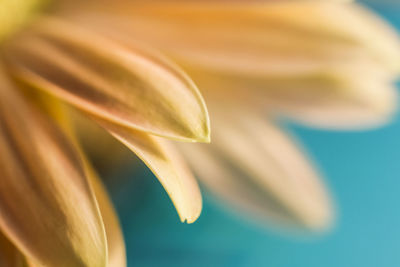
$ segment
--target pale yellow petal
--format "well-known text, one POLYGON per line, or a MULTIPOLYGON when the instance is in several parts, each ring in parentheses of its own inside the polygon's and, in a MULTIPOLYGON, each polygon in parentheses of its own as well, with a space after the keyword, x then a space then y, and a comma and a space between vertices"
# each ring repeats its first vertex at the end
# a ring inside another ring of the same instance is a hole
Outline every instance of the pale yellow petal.
POLYGON ((198 184, 183 160, 171 144, 160 138, 148 135, 141 132, 124 128, 96 119, 99 124, 107 130, 117 139, 123 143, 137 155, 152 171, 155 174, 173 202, 182 222, 192 223, 199 217, 202 207, 202 200, 198 184))
POLYGON ((207 112, 203 99, 193 82, 181 71, 162 58, 138 47, 129 46, 129 48, 87 31, 81 30, 78 26, 50 18, 42 20, 30 34, 23 35, 6 48, 6 58, 13 75, 27 83, 46 91, 79 108, 84 111, 109 121, 123 126, 174 139, 194 141, 207 141, 209 137, 209 124, 207 112))
MULTIPOLYGON (((269 98, 263 103, 266 109, 272 112, 279 113, 284 115, 306 125, 319 128, 324 128, 340 130, 362 130, 362 129, 379 127, 391 121, 396 113, 398 97, 396 87, 389 82, 383 81, 370 80, 367 78, 364 80, 356 81, 343 84, 342 91, 340 87, 330 86, 321 86, 318 93, 306 92, 300 97, 296 98, 297 93, 289 97, 278 93, 274 96, 269 98)), ((256 100, 257 94, 253 97, 256 102, 260 103, 260 99, 256 100)))
POLYGON ((1 77, 0 98, 0 174, 1 178, 0 189, 0 226, 5 234, 34 265, 69 267, 73 266, 96 267, 107 266, 107 255, 104 229, 96 203, 86 178, 81 160, 69 141, 52 121, 27 102, 18 91, 7 79, 4 74, 0 73, 1 77))
POLYGON ((388 122, 392 119, 397 108, 397 94, 396 87, 382 75, 367 67, 357 70, 350 71, 343 70, 329 76, 303 76, 288 78, 253 79, 248 80, 235 77, 215 76, 202 73, 191 73, 193 78, 204 91, 204 95, 209 105, 224 105, 242 109, 256 109, 260 112, 266 112, 285 116, 312 127, 335 129, 362 129, 376 127, 388 122), (353 79, 354 75, 360 75, 361 79, 353 79))
POLYGON ((217 119, 213 116, 215 123, 213 134, 213 143, 208 146, 183 144, 179 146, 202 182, 212 191, 229 203, 240 209, 241 213, 249 214, 253 218, 269 222, 273 222, 279 226, 299 226, 317 230, 327 229, 332 221, 333 211, 328 194, 317 174, 302 152, 284 133, 271 123, 257 118, 253 115, 244 116, 236 114, 234 118, 226 115, 217 119))
POLYGON ((394 30, 370 11, 356 4, 339 4, 326 1, 300 1, 292 2, 282 1, 269 4, 262 3, 249 5, 245 3, 237 5, 218 4, 211 2, 172 3, 167 1, 155 4, 142 1, 138 3, 109 5, 105 8, 99 7, 92 7, 95 11, 86 10, 80 15, 77 11, 70 16, 94 30, 99 31, 117 39, 136 40, 160 49, 184 65, 202 69, 206 71, 228 73, 233 75, 256 76, 283 76, 305 74, 326 73, 332 69, 367 64, 375 64, 396 76, 400 71, 400 47, 398 37, 394 30))
MULTIPOLYGON (((56 98, 50 95, 36 92, 32 90, 26 91, 24 93, 30 93, 31 100, 36 101, 45 112, 51 116, 68 136, 75 146, 83 162, 86 176, 88 179, 95 196, 101 215, 105 230, 107 243, 108 259, 108 267, 126 267, 126 254, 124 241, 122 232, 117 215, 107 191, 93 166, 85 153, 81 147, 76 134, 77 131, 82 130, 76 128, 75 121, 78 116, 76 111, 63 104, 63 103, 56 98)), ((79 123, 79 126, 84 127, 88 124, 93 123, 88 119, 87 119, 79 123)), ((104 138, 105 133, 104 129, 100 129, 103 133, 100 139, 97 139, 97 147, 99 143, 105 144, 101 138, 104 138)), ((85 133, 88 134, 99 134, 100 130, 95 133, 85 133)), ((102 152, 107 151, 106 155, 111 150, 103 150, 102 152)))
POLYGON ((104 186, 94 170, 87 161, 86 165, 87 173, 95 194, 99 207, 104 224, 106 233, 107 240, 108 256, 108 267, 126 267, 126 254, 123 236, 117 215, 112 203, 104 186))

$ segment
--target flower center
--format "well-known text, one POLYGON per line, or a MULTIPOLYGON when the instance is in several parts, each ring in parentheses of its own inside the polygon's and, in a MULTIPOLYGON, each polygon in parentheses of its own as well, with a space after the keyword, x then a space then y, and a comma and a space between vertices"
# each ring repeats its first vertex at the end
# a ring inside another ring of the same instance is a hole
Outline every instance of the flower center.
POLYGON ((48 0, 0 0, 0 43, 1 43, 31 19, 32 19, 37 12, 48 0))

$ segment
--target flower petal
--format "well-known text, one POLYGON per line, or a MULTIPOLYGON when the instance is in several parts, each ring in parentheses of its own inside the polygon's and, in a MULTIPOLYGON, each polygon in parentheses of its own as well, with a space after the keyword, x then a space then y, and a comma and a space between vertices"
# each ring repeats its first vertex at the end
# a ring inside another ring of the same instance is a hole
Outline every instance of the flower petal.
POLYGON ((84 26, 131 45, 138 41, 162 50, 178 61, 201 89, 208 102, 211 100, 222 104, 233 100, 235 105, 254 105, 278 112, 312 126, 340 129, 355 129, 375 127, 387 122, 393 114, 396 106, 396 92, 392 84, 400 69, 400 46, 398 37, 391 28, 370 12, 355 4, 346 5, 323 2, 304 2, 294 3, 282 2, 270 4, 242 4, 230 6, 207 2, 175 3, 165 2, 156 4, 130 3, 123 10, 119 4, 109 6, 110 11, 98 9, 70 16, 84 26))
POLYGON ((111 201, 105 188, 100 179, 92 167, 89 162, 86 162, 86 172, 94 191, 99 207, 104 224, 106 233, 107 240, 108 256, 108 267, 126 267, 126 254, 124 242, 123 237, 118 218, 111 201))
POLYGON ((209 146, 183 144, 179 146, 201 180, 205 185, 228 203, 232 203, 243 212, 250 213, 254 218, 289 226, 297 225, 315 230, 325 229, 332 221, 333 212, 328 195, 313 168, 296 146, 285 134, 272 124, 258 118, 252 114, 246 116, 236 114, 234 119, 226 115, 215 120, 216 124, 213 133, 213 143, 209 146))
POLYGON ((180 156, 168 142, 160 138, 148 135, 142 132, 117 126, 97 119, 99 124, 130 149, 148 166, 157 177, 162 185, 165 189, 173 202, 182 222, 192 223, 199 217, 202 207, 202 200, 199 188, 196 181, 180 156))
MULTIPOLYGON (((295 97, 299 93, 295 93, 291 96, 286 95, 287 91, 282 94, 276 91, 272 97, 265 98, 264 105, 267 110, 282 114, 306 125, 320 128, 339 129, 361 129, 378 127, 390 121, 393 117, 397 108, 397 91, 395 86, 386 81, 372 80, 365 78, 364 80, 344 82, 338 86, 334 84, 322 86, 315 93, 316 86, 307 87, 312 90, 305 90, 301 97, 295 97)), ((255 98, 260 94, 254 93, 254 102, 261 104, 261 100, 255 98)))
MULTIPOLYGON (((40 92, 39 95, 37 91, 26 91, 32 99, 40 105, 41 109, 51 116, 57 123, 75 146, 79 155, 83 162, 86 176, 88 179, 96 199, 104 225, 107 243, 108 267, 126 267, 126 255, 125 246, 122 233, 117 215, 112 203, 104 186, 96 171, 89 160, 87 156, 80 145, 81 143, 77 135, 78 129, 77 130, 78 125, 75 125, 78 115, 76 110, 72 109, 65 105, 58 99, 50 95, 40 92)), ((90 124, 90 120, 81 118, 83 119, 79 126, 84 127, 90 124)), ((99 130, 92 134, 97 134, 101 131, 105 131, 96 125, 99 130)), ((106 133, 105 133, 96 141, 104 142, 102 139, 106 133)))
POLYGON ((375 71, 366 67, 357 71, 343 70, 329 76, 318 75, 306 77, 302 76, 289 78, 253 79, 249 80, 238 77, 214 76, 206 74, 192 73, 190 74, 200 87, 205 89, 203 93, 209 105, 224 105, 244 109, 257 109, 261 112, 267 112, 286 116, 306 125, 320 128, 339 129, 362 129, 380 126, 392 119, 397 107, 397 91, 394 85, 382 75, 378 75, 375 71), (354 75, 360 75, 364 79, 354 79, 354 75))
POLYGON ((325 73, 334 67, 361 65, 366 63, 375 64, 396 75, 400 72, 400 42, 394 30, 367 9, 355 4, 340 4, 328 1, 281 1, 270 4, 261 3, 255 4, 242 3, 237 5, 230 5, 199 1, 187 3, 162 1, 156 4, 141 1, 129 3, 124 2, 108 5, 104 8, 92 6, 81 13, 77 12, 70 16, 92 29, 105 33, 115 38, 128 40, 133 39, 143 42, 150 46, 160 49, 186 66, 198 68, 207 71, 227 73, 232 75, 255 76, 269 76, 308 75, 318 73, 325 73))
POLYGON ((0 266, 9 267, 25 267, 24 263, 25 263, 24 257, 12 243, 0 232, 0 266))
POLYGON ((26 82, 50 93, 74 105, 84 111, 112 122, 127 127, 170 138, 187 141, 209 141, 209 124, 207 112, 203 99, 192 81, 181 71, 163 59, 137 47, 125 47, 88 31, 81 30, 76 26, 60 20, 46 18, 37 24, 34 33, 24 35, 7 47, 6 57, 14 75, 26 82))
POLYGON ((11 84, 3 73, 0 73, 1 84, 0 95, 0 172, 1 179, 0 188, 0 226, 6 235, 31 262, 38 265, 55 266, 79 266, 92 267, 106 266, 107 258, 104 229, 96 203, 84 173, 81 160, 71 144, 56 125, 37 109, 30 105, 26 101, 11 84))

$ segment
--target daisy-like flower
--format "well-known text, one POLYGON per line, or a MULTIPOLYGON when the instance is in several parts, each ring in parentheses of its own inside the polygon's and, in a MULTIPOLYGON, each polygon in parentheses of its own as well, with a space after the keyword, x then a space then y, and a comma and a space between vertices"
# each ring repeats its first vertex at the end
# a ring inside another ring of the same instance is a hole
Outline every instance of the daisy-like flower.
POLYGON ((312 127, 340 130, 356 130, 376 127, 390 120, 396 106, 396 92, 393 83, 399 73, 400 49, 397 35, 384 21, 360 4, 337 1, 236 1, 188 1, 136 1, 119 1, 121 2, 100 6, 91 3, 83 12, 65 12, 65 16, 70 20, 128 46, 138 44, 160 50, 180 65, 198 85, 205 97, 209 109, 213 132, 211 145, 179 145, 179 149, 183 152, 200 179, 208 188, 229 203, 257 218, 285 225, 300 225, 313 229, 326 229, 334 218, 334 208, 317 172, 294 140, 284 132, 276 121, 276 115, 283 116, 312 127))
POLYGON ((269 118, 277 112, 315 126, 348 128, 372 126, 386 121, 394 107, 395 92, 390 83, 397 74, 399 59, 397 39, 390 29, 370 13, 356 5, 318 2, 262 2, 192 1, 186 2, 156 1, 56 1, 44 12, 34 13, 43 0, 3 0, 0 6, 0 34, 2 58, 0 101, 0 175, 0 205, 1 251, 8 267, 26 263, 33 266, 125 266, 125 259, 122 238, 112 206, 100 182, 69 134, 63 133, 64 122, 54 123, 51 108, 60 104, 54 99, 60 99, 98 124, 137 154, 154 172, 171 197, 182 221, 193 222, 201 212, 201 198, 197 184, 174 147, 165 138, 183 141, 209 141, 209 132, 207 112, 201 96, 193 83, 179 68, 153 51, 158 49, 184 68, 201 88, 210 104, 215 133, 212 146, 179 145, 203 182, 222 197, 260 217, 317 228, 325 227, 331 219, 330 201, 314 170, 290 138, 269 118))
POLYGON ((81 29, 78 24, 51 15, 53 6, 40 0, 5 0, 0 2, 0 35, 2 59, 0 65, 0 223, 0 266, 55 266, 78 267, 125 266, 125 251, 119 224, 111 203, 100 181, 77 145, 71 130, 62 113, 62 103, 66 103, 99 124, 138 155, 152 169, 168 192, 176 207, 182 221, 193 222, 199 216, 201 209, 201 195, 196 181, 187 169, 179 155, 164 139, 187 141, 209 141, 209 121, 204 101, 192 81, 178 68, 166 60, 139 47, 125 45, 87 29, 81 29))

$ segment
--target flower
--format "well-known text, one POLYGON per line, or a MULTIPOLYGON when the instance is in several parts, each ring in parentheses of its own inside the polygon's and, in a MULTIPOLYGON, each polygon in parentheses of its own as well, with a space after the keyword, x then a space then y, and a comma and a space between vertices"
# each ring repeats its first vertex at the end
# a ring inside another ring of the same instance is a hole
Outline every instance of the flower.
POLYGON ((389 121, 396 108, 396 92, 393 83, 399 72, 400 47, 397 35, 390 27, 372 12, 358 4, 333 1, 233 1, 228 5, 223 1, 130 1, 121 2, 103 7, 93 4, 82 12, 66 12, 65 16, 81 25, 127 45, 141 45, 161 51, 180 65, 201 89, 209 109, 213 132, 211 145, 194 145, 180 144, 179 148, 197 174, 203 184, 226 202, 255 218, 274 222, 279 225, 299 225, 316 231, 328 228, 334 217, 334 209, 328 193, 317 172, 295 140, 282 130, 276 118, 283 116, 312 127, 340 130, 357 130, 377 127, 389 121))
POLYGON ((345 128, 372 126, 385 122, 393 111, 395 94, 390 84, 397 74, 399 53, 397 38, 385 24, 365 10, 353 4, 322 2, 294 2, 264 3, 257 1, 232 3, 193 1, 185 2, 155 1, 150 4, 143 1, 59 1, 52 3, 46 11, 40 10, 43 0, 4 0, 0 6, 1 16, 4 21, 0 34, 2 58, 0 100, 0 173, 2 177, 0 207, 1 251, 12 266, 24 261, 31 265, 60 266, 122 266, 126 265, 122 237, 115 213, 103 187, 75 140, 73 130, 62 113, 64 102, 98 124, 134 152, 152 169, 171 197, 182 221, 193 222, 201 212, 201 196, 196 182, 174 145, 164 139, 184 141, 209 141, 209 123, 204 101, 191 79, 178 67, 153 50, 159 50, 180 65, 201 88, 209 104, 215 130, 211 147, 190 144, 179 146, 204 183, 227 200, 259 216, 291 224, 296 223, 315 229, 325 227, 331 219, 330 201, 313 168, 293 142, 269 117, 279 113, 313 126, 345 128))
POLYGON ((194 83, 178 68, 166 60, 139 47, 126 46, 61 18, 40 0, 5 0, 0 3, 0 34, 2 59, 0 65, 0 174, 1 178, 0 187, 0 265, 13 266, 27 265, 32 266, 126 266, 125 250, 118 220, 105 190, 76 141, 63 106, 67 103, 100 125, 141 157, 159 178, 174 202, 182 221, 192 222, 199 216, 201 209, 201 195, 196 181, 187 170, 179 155, 164 139, 187 141, 209 141, 209 120, 204 102, 194 83))

